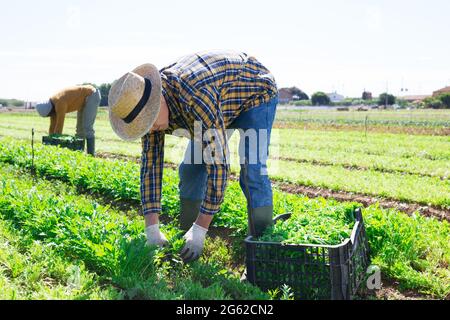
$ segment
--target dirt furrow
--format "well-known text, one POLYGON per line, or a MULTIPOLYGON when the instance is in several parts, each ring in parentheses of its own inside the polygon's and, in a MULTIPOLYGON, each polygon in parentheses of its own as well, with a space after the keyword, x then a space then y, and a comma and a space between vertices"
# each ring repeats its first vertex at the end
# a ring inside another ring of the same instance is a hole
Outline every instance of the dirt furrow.
POLYGON ((367 207, 367 206, 378 203, 381 207, 386 209, 393 208, 411 215, 415 212, 418 212, 422 215, 432 217, 450 222, 450 210, 432 206, 426 206, 418 203, 406 202, 361 194, 342 191, 337 191, 316 187, 311 187, 276 181, 272 183, 281 190, 288 193, 301 194, 305 195, 311 198, 317 197, 332 198, 341 201, 351 201, 358 202, 367 207))
MULTIPOLYGON (((352 201, 361 203, 366 207, 373 204, 378 203, 380 207, 387 209, 396 209, 411 215, 416 212, 418 212, 422 215, 436 218, 442 221, 445 220, 450 222, 450 210, 433 206, 427 206, 419 203, 407 202, 361 194, 343 191, 336 191, 324 188, 304 186, 293 183, 284 182, 272 180, 272 184, 277 188, 284 192, 295 194, 301 194, 311 198, 321 197, 326 198, 332 198, 341 201, 352 201)), ((123 161, 131 161, 136 163, 140 163, 140 157, 115 154, 103 152, 97 154, 98 157, 110 159, 115 159, 123 161)), ((177 169, 178 165, 166 162, 165 167, 173 169, 177 169)), ((232 173, 230 177, 233 181, 238 181, 239 177, 237 174, 232 173)))

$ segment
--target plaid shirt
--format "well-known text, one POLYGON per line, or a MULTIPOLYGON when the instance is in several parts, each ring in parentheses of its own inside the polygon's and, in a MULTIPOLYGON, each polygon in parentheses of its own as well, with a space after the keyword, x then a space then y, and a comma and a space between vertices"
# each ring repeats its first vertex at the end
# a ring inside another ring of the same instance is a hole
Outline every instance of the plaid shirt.
POLYGON ((222 203, 229 173, 229 164, 225 161, 228 150, 225 129, 244 111, 267 102, 278 94, 275 80, 269 71, 259 62, 255 58, 242 53, 220 52, 207 52, 187 56, 161 70, 162 84, 162 92, 169 108, 169 128, 164 131, 150 132, 142 138, 141 191, 141 198, 144 215, 151 213, 161 213, 161 197, 165 134, 172 134, 177 129, 184 129, 188 130, 191 140, 194 136, 194 122, 201 123, 202 131, 213 129, 208 131, 209 135, 202 143, 203 150, 209 146, 211 142, 215 143, 216 156, 223 161, 205 162, 208 178, 206 194, 199 213, 211 215, 217 213, 222 203))

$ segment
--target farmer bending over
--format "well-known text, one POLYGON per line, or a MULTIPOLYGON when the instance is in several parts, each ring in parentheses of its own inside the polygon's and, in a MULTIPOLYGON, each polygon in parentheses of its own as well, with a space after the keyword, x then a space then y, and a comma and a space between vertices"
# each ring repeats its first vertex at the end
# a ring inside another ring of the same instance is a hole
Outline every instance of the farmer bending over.
POLYGON ((214 215, 218 212, 223 199, 230 170, 229 166, 227 141, 233 129, 241 129, 240 160, 241 165, 240 184, 248 203, 249 234, 259 236, 266 227, 272 224, 273 204, 271 184, 267 174, 266 162, 272 125, 274 120, 278 98, 278 93, 274 77, 260 62, 244 53, 217 52, 192 54, 183 58, 160 71, 151 64, 142 65, 113 83, 109 96, 110 122, 115 132, 124 140, 142 139, 141 188, 142 207, 145 218, 147 239, 149 244, 163 245, 168 241, 159 228, 159 215, 161 211, 161 197, 165 134, 187 135, 190 140, 183 161, 179 167, 181 208, 180 221, 181 228, 187 232, 184 237, 187 241, 180 254, 186 262, 194 260, 201 256, 207 231, 214 215))
POLYGON ((95 155, 95 137, 94 124, 101 98, 100 91, 91 85, 82 85, 67 88, 57 93, 46 102, 37 104, 36 108, 39 114, 43 117, 50 117, 50 123, 49 134, 62 134, 66 114, 72 112, 77 111, 77 117, 76 136, 87 140, 87 150, 88 154, 95 155))

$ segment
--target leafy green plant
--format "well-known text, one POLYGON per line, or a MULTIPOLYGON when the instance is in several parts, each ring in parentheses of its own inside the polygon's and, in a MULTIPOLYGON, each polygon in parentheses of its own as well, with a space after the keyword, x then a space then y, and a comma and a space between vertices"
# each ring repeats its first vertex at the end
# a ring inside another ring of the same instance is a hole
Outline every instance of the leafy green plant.
POLYGON ((49 136, 49 138, 58 141, 62 141, 72 143, 78 140, 80 140, 79 139, 75 137, 70 135, 60 134, 53 134, 49 136))
POLYGON ((322 207, 311 202, 311 205, 307 206, 298 211, 293 212, 290 218, 286 220, 280 220, 272 227, 266 230, 263 236, 258 239, 259 241, 274 242, 278 242, 286 244, 307 244, 336 245, 341 244, 344 240, 349 238, 354 224, 353 211, 357 204, 345 203, 334 206, 322 207))
POLYGON ((278 288, 272 290, 268 290, 269 296, 270 294, 271 299, 276 300, 278 299, 283 300, 294 300, 294 293, 290 287, 287 285, 285 284, 278 288))
POLYGON ((96 274, 88 271, 82 261, 67 262, 59 255, 55 247, 37 240, 27 242, 20 233, 14 230, 8 222, 0 219, 0 288, 0 299, 7 299, 115 299, 120 298, 120 293, 111 286, 101 284, 100 279, 96 274))

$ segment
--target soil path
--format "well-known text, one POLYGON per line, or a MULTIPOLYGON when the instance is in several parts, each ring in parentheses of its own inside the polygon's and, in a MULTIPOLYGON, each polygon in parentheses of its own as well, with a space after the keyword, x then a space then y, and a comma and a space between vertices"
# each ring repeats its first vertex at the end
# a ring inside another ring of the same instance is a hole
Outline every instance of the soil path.
MULTIPOLYGON (((274 186, 284 192, 295 194, 301 194, 311 198, 322 197, 327 199, 332 198, 341 201, 355 201, 367 206, 377 203, 383 208, 393 208, 411 215, 415 212, 418 212, 422 215, 432 217, 450 222, 450 210, 432 206, 428 206, 412 202, 404 202, 393 199, 389 199, 361 194, 342 191, 336 191, 328 189, 316 187, 310 187, 287 182, 276 181, 272 181, 274 186)), ((131 161, 137 163, 141 162, 139 157, 129 156, 103 152, 96 155, 101 158, 114 159, 125 161, 131 161)), ((177 165, 166 162, 165 166, 172 169, 177 169, 177 165)), ((235 174, 231 174, 231 179, 237 181, 239 177, 235 174)))

